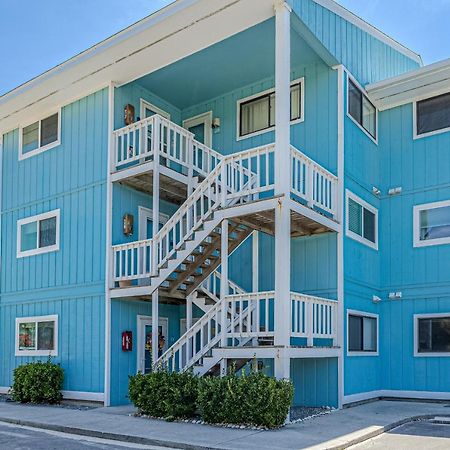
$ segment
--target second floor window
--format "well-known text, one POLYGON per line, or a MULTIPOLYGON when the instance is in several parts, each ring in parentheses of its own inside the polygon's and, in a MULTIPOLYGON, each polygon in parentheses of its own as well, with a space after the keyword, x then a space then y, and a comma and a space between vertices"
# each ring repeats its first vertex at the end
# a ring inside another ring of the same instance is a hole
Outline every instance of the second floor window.
POLYGON ((373 139, 377 139, 376 132, 377 123, 376 125, 376 108, 351 79, 348 79, 348 113, 373 139))
POLYGON ((42 152, 59 144, 60 142, 60 113, 56 113, 22 128, 20 129, 19 159, 24 159, 42 152))
POLYGON ((450 243, 450 201, 445 201, 421 205, 414 206, 414 247, 420 247, 450 243))
POLYGON ((35 216, 22 219, 17 222, 17 257, 19 258, 59 250, 59 231, 60 211, 57 210, 35 216))
MULTIPOLYGON (((271 90, 259 95, 257 95, 250 98, 241 100, 238 104, 239 124, 238 137, 246 137, 254 134, 272 129, 275 125, 275 91, 271 90)), ((303 81, 296 81, 291 84, 291 122, 297 121, 301 121, 303 117, 302 105, 303 87, 303 81)))
POLYGON ((438 131, 444 131, 450 128, 450 93, 449 93, 416 102, 416 136, 424 135, 438 131))

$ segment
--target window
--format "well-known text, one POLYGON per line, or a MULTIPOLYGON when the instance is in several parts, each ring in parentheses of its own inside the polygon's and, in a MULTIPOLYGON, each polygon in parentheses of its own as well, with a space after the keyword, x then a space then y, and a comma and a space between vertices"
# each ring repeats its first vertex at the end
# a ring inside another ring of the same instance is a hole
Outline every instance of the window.
POLYGON ((42 316, 22 318, 16 318, 16 347, 15 356, 57 356, 58 351, 57 347, 58 327, 58 315, 50 315, 48 316, 42 316))
POLYGON ((54 114, 20 129, 19 159, 24 159, 49 149, 60 144, 60 112, 54 114))
POLYGON ((446 201, 414 206, 414 247, 419 247, 444 244, 450 243, 450 201, 446 201))
POLYGON ((349 191, 347 191, 347 235, 352 238, 373 248, 378 250, 378 213, 377 209, 367 203, 349 191))
POLYGON ((349 78, 348 81, 348 113, 350 117, 368 133, 370 137, 376 140, 376 131, 377 121, 376 108, 364 94, 360 88, 349 78))
POLYGON ((416 137, 419 136, 433 134, 438 131, 441 132, 450 130, 450 93, 445 94, 419 101, 415 104, 415 133, 416 137))
POLYGON ((374 354, 378 355, 378 315, 366 313, 348 310, 348 352, 354 354, 374 354))
POLYGON ((17 225, 17 257, 19 258, 59 250, 59 232, 60 210, 57 210, 35 216, 18 220, 17 225))
MULTIPOLYGON (((274 89, 243 99, 238 102, 238 134, 239 138, 248 137, 253 134, 269 131, 275 126, 275 93, 274 89)), ((303 120, 303 79, 294 81, 291 85, 291 122, 298 122, 303 120)))
POLYGON ((442 313, 440 314, 423 314, 414 316, 414 356, 450 356, 450 313, 442 313))

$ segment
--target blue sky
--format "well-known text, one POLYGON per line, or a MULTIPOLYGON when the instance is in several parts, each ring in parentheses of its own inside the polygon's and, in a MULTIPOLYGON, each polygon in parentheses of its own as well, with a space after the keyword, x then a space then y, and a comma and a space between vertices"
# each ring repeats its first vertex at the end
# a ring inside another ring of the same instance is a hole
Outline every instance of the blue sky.
MULTIPOLYGON (((169 0, 0 0, 0 95, 89 47, 171 2, 169 0)), ((450 30, 448 19, 450 15, 450 0, 340 0, 340 3, 408 47, 421 54, 426 64, 450 57, 450 30)))

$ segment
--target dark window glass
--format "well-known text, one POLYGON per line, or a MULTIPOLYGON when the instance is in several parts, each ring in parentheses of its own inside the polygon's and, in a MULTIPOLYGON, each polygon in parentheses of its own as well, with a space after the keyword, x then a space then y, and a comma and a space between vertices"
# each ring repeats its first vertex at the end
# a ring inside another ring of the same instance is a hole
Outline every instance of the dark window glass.
POLYGON ((56 217, 52 217, 47 219, 41 220, 39 223, 39 248, 51 246, 56 244, 56 217))
POLYGON ((351 117, 359 124, 374 138, 376 138, 376 109, 374 106, 356 85, 349 78, 348 83, 348 111, 351 117))
POLYGON ((355 315, 349 315, 348 328, 349 339, 348 342, 348 351, 373 352, 377 352, 377 319, 372 317, 359 316, 355 315))
POLYGON ((439 96, 417 102, 417 133, 418 135, 446 128, 450 127, 450 92, 439 96))
POLYGON ((448 317, 441 317, 418 319, 419 340, 418 345, 418 352, 421 353, 446 352, 450 352, 450 316, 448 317))
POLYGON ((47 321, 45 322, 38 322, 37 345, 37 350, 54 350, 54 341, 55 321, 47 321))
POLYGON ((40 146, 44 146, 53 142, 57 141, 58 137, 58 114, 55 114, 41 121, 41 139, 40 146))
POLYGON ((364 238, 374 243, 376 242, 375 218, 375 214, 367 209, 363 208, 364 214, 364 238))

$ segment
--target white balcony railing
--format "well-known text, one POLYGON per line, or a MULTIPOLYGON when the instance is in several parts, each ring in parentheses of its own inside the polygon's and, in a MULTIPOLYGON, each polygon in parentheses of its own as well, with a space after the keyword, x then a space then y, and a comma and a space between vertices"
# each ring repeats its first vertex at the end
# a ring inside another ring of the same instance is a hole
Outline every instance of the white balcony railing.
POLYGON ((154 115, 113 132, 114 151, 112 173, 131 166, 151 160, 155 160, 157 154, 160 163, 186 174, 201 175, 205 177, 215 168, 222 158, 220 154, 194 139, 194 135, 182 127, 159 115, 154 115))
POLYGON ((308 347, 313 345, 313 339, 318 338, 332 339, 334 344, 336 343, 337 319, 337 301, 313 296, 296 293, 291 293, 291 337, 306 338, 308 347))

